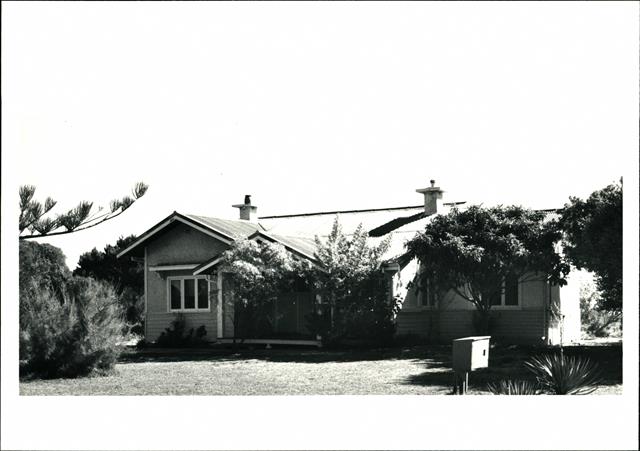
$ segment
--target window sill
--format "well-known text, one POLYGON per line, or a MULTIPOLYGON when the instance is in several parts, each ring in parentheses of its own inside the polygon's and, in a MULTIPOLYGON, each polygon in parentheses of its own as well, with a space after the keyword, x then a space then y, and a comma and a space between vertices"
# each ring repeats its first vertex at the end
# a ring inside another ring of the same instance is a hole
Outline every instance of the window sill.
POLYGON ((421 306, 419 307, 405 307, 401 308, 400 312, 416 312, 431 311, 438 310, 438 308, 433 306, 421 306))
POLYGON ((498 305, 493 305, 495 306, 491 306, 491 310, 522 310, 522 306, 518 305, 514 306, 498 305))
POLYGON ((204 313, 211 312, 211 311, 210 307, 206 309, 172 309, 167 313, 204 313))

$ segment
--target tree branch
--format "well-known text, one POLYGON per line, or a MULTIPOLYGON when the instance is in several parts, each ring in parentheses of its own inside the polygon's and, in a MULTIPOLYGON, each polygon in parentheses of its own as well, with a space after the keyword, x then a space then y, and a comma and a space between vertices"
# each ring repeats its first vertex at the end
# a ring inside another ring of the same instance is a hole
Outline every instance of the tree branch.
POLYGON ((83 223, 78 227, 71 230, 67 230, 58 232, 54 232, 45 234, 35 234, 19 236, 19 240, 31 239, 52 236, 68 234, 77 232, 91 228, 103 223, 114 218, 118 216, 124 212, 124 209, 116 214, 103 219, 93 224, 83 227, 81 226, 86 225, 90 221, 83 223))

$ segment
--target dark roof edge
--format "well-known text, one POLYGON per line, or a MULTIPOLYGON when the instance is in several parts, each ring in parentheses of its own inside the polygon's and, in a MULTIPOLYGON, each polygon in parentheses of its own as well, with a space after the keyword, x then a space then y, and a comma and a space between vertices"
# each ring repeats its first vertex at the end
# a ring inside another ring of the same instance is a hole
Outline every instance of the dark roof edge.
MULTIPOLYGON (((313 216, 326 215, 339 214, 362 213, 384 211, 391 211, 424 208, 423 203, 422 205, 399 207, 394 207, 370 209, 348 210, 321 212, 316 212, 292 214, 265 216, 260 217, 257 219, 270 219, 285 218, 296 217, 313 216)), ((451 202, 449 203, 444 203, 445 206, 461 205, 467 202, 451 202)))

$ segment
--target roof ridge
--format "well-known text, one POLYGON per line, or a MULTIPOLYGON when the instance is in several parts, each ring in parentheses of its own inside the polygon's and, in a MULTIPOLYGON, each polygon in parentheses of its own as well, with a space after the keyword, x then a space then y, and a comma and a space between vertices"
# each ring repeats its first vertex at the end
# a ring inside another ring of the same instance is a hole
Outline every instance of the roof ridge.
POLYGON ((269 219, 284 218, 293 217, 316 216, 322 215, 345 214, 359 213, 374 212, 385 211, 404 210, 411 209, 424 208, 424 205, 419 205, 415 206, 393 207, 370 209, 346 210, 342 210, 322 212, 313 212, 303 213, 289 214, 279 215, 263 216, 257 218, 259 219, 269 219))
MULTIPOLYGON (((341 210, 321 212, 315 212, 301 213, 278 215, 262 216, 257 219, 271 219, 295 217, 314 216, 340 214, 346 214, 363 213, 387 211, 407 210, 418 209, 424 209, 424 203, 419 205, 397 207, 374 208, 368 209, 341 210)), ((442 204, 445 206, 463 205, 467 202, 448 202, 442 204)))
POLYGON ((207 216, 189 213, 185 213, 184 215, 189 216, 202 218, 233 222, 250 225, 252 225, 257 227, 259 225, 256 223, 245 220, 239 219, 230 219, 213 216, 207 216))

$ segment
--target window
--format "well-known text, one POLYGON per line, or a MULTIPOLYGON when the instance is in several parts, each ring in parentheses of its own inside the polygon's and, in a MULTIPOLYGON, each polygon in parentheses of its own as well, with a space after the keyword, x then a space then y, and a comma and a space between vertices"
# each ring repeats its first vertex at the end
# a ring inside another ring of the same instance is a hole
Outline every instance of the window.
POLYGON ((519 284, 518 277, 514 275, 508 275, 505 281, 504 294, 504 305, 509 306, 517 306, 519 302, 518 296, 519 292, 519 284))
POLYGON ((418 294, 420 306, 427 307, 436 307, 436 291, 433 286, 431 278, 427 278, 422 281, 419 285, 419 290, 418 294))
POLYGON ((507 276, 504 283, 500 294, 494 296, 491 300, 491 306, 519 306, 519 279, 517 275, 512 274, 507 276))
POLYGON ((209 311, 209 290, 208 281, 204 275, 197 277, 168 277, 168 294, 169 298, 168 303, 170 311, 209 311))

